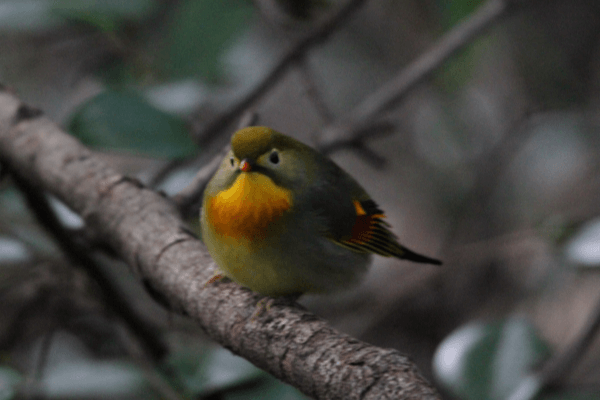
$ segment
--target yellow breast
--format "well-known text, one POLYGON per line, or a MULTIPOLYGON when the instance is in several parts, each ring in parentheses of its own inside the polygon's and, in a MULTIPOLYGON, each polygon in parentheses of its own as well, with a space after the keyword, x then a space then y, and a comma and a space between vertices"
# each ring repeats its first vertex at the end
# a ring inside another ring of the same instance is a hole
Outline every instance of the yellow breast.
POLYGON ((262 174, 254 172, 246 172, 240 174, 231 187, 208 199, 206 214, 208 221, 212 226, 215 232, 223 237, 229 237, 236 240, 245 239, 251 241, 264 238, 268 233, 273 231, 272 227, 274 222, 281 218, 291 205, 291 192, 278 186, 268 177, 262 174))

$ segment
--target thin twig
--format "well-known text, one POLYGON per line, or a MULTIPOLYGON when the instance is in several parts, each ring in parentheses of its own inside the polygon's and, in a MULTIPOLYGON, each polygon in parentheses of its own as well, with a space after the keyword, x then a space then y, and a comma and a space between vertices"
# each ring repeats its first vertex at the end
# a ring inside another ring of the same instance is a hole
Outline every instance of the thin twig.
MULTIPOLYGON (((430 49, 406 67, 401 70, 399 74, 366 98, 348 114, 323 130, 321 147, 339 149, 350 143, 355 143, 357 138, 371 122, 385 112, 396 106, 415 88, 422 82, 432 75, 434 71, 441 67, 446 60, 477 38, 486 30, 490 28, 517 8, 517 0, 489 0, 474 13, 447 33, 430 49)), ((532 1, 521 0, 519 5, 532 1)))
POLYGON ((49 331, 45 332, 41 340, 39 354, 35 362, 35 367, 31 376, 27 376, 25 381, 21 388, 21 395, 23 399, 38 400, 43 400, 44 398, 41 388, 41 384, 46 367, 50 350, 55 333, 55 329, 53 326, 49 331))
POLYGON ((297 65, 298 70, 307 94, 324 123, 327 124, 331 123, 334 119, 334 115, 333 113, 327 104, 320 91, 312 73, 310 66, 306 57, 304 56, 299 59, 297 65))
POLYGON ((596 305, 587 322, 577 337, 566 350, 549 360, 545 365, 540 372, 531 375, 525 378, 508 399, 509 400, 531 400, 537 396, 544 388, 554 385, 560 379, 569 373, 581 358, 597 336, 600 331, 600 296, 597 301, 596 305))
POLYGON ((445 233, 441 253, 449 253, 465 238, 470 241, 469 234, 480 236, 481 232, 473 232, 473 224, 475 220, 485 221, 486 225, 490 224, 489 218, 483 218, 482 213, 486 210, 493 195, 498 186, 503 174, 520 150, 528 143, 534 132, 530 127, 531 121, 540 111, 528 108, 512 121, 502 137, 492 148, 482 154, 471 163, 471 170, 476 171, 473 183, 464 200, 454 212, 454 220, 449 230, 445 233))
POLYGON ((253 90, 235 104, 230 107, 226 112, 210 123, 197 135, 199 143, 204 146, 209 143, 216 137, 241 114, 262 97, 274 86, 278 83, 291 66, 295 64, 305 53, 313 47, 327 40, 331 34, 363 5, 366 0, 349 0, 345 5, 341 7, 331 15, 324 20, 318 27, 297 41, 253 90))
POLYGON ((324 154, 328 155, 342 149, 350 147, 355 149, 360 146, 364 145, 364 141, 367 139, 372 139, 380 137, 385 137, 397 131, 396 124, 393 120, 384 118, 373 122, 365 126, 357 127, 354 131, 354 135, 346 140, 339 140, 326 143, 319 140, 315 147, 324 154))

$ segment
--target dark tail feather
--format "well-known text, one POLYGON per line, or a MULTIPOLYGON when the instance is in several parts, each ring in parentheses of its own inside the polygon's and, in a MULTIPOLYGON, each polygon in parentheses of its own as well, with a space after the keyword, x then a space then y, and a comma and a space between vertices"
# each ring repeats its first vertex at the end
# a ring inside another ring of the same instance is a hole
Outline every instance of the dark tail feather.
POLYGON ((408 260, 419 263, 424 263, 438 265, 442 265, 442 261, 428 257, 414 252, 402 246, 402 254, 399 258, 408 260))

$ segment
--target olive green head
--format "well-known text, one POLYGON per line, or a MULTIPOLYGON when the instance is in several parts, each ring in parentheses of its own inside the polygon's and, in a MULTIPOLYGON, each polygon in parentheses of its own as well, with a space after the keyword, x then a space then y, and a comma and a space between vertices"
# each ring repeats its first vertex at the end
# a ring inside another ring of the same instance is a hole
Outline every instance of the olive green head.
POLYGON ((304 144, 278 132, 268 127, 262 126, 254 126, 239 130, 232 136, 231 145, 233 153, 239 160, 246 159, 257 160, 260 156, 265 154, 274 150, 282 151, 291 149, 304 150, 309 149, 314 151, 304 144))
POLYGON ((249 163, 249 170, 269 176, 275 183, 289 188, 300 185, 307 179, 311 177, 315 166, 316 158, 322 157, 318 152, 306 145, 292 138, 278 132, 268 127, 260 126, 254 126, 237 131, 232 137, 231 141, 232 155, 230 161, 231 166, 238 169, 242 168, 242 161, 249 163))

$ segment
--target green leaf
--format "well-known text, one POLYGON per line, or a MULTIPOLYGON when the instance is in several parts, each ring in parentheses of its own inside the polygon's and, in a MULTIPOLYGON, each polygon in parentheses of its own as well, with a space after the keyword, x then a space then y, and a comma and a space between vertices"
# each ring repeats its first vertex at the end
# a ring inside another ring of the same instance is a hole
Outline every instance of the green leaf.
POLYGON ((223 391, 241 384, 249 382, 265 376, 266 373, 255 367, 247 361, 240 357, 234 355, 227 350, 219 348, 206 352, 193 351, 188 350, 176 353, 171 356, 168 363, 177 373, 181 381, 185 384, 187 391, 195 395, 204 395, 218 391, 223 391))
POLYGON ((19 372, 13 369, 6 366, 0 366, 0 400, 9 400, 15 398, 17 386, 21 383, 22 377, 19 372))
MULTIPOLYGON (((1 265, 31 261, 32 255, 30 251, 24 243, 8 236, 0 235, 0 265, 1 265)), ((2 387, 0 384, 0 388, 2 387)))
MULTIPOLYGON (((471 79, 483 52, 489 49, 496 40, 493 36, 483 36, 470 45, 456 54, 450 59, 444 63, 443 67, 435 73, 435 80, 446 92, 451 93, 463 87, 471 79)), ((439 0, 438 3, 440 9, 443 27, 447 30, 474 13, 482 4, 482 0, 473 1, 471 0, 439 0)))
POLYGON ((193 154, 197 151, 197 147, 191 139, 184 122, 180 119, 163 112, 153 107, 138 95, 129 93, 108 91, 98 95, 81 106, 73 116, 69 124, 69 130, 86 144, 97 148, 113 150, 123 150, 157 157, 170 158, 185 157, 193 154))
POLYGON ((439 0, 438 3, 441 9, 444 19, 448 27, 453 26, 474 12, 483 2, 483 0, 439 0))
POLYGON ((77 362, 63 363, 49 370, 45 375, 41 383, 41 388, 46 396, 50 398, 111 398, 137 395, 148 392, 148 385, 145 381, 143 374, 137 367, 126 363, 102 361, 79 361, 77 362))
POLYGON ((65 18, 84 22, 97 27, 105 31, 114 31, 123 21, 131 21, 140 20, 148 17, 157 10, 159 5, 157 0, 104 0, 100 1, 94 0, 55 0, 51 3, 53 12, 65 18))
POLYGON ((253 10, 250 2, 241 0, 183 0, 172 17, 165 52, 162 58, 163 68, 172 78, 183 78, 191 76, 200 76, 209 81, 217 81, 222 75, 220 57, 234 39, 247 29, 248 23, 253 10))
POLYGON ((222 398, 228 400, 256 399, 267 400, 309 400, 303 394, 293 387, 283 383, 240 357, 234 355, 226 349, 218 348, 207 351, 201 351, 189 349, 171 355, 168 362, 170 371, 175 372, 180 382, 184 383, 186 391, 197 397, 209 397, 218 395, 222 398))
POLYGON ((5 0, 0 3, 0 32, 21 31, 38 32, 48 30, 59 26, 66 21, 51 13, 52 4, 46 0, 31 0, 27 1, 21 0, 5 0))
POLYGON ((433 362, 434 372, 441 383, 454 395, 462 399, 475 400, 491 400, 507 398, 531 370, 549 355, 549 348, 536 334, 533 327, 523 319, 512 318, 504 321, 493 323, 472 323, 460 328, 445 339, 437 349, 433 362))
POLYGON ((270 376, 267 378, 262 380, 256 384, 246 388, 242 388, 228 393, 222 397, 226 400, 243 400, 250 399, 273 400, 309 400, 310 398, 304 395, 297 389, 278 380, 270 376))
POLYGON ((460 51, 447 61, 446 61, 441 69, 435 73, 435 81, 448 93, 452 93, 462 88, 472 79, 474 72, 478 67, 478 63, 485 51, 494 45, 497 40, 495 37, 484 37, 480 38, 464 49, 460 51))
POLYGON ((158 9, 159 4, 157 0, 104 0, 100 1, 96 0, 2 0, 0 4, 0 31, 30 31, 37 32, 55 28, 65 23, 70 19, 86 22, 105 30, 113 30, 124 21, 139 20, 148 17, 158 9))

